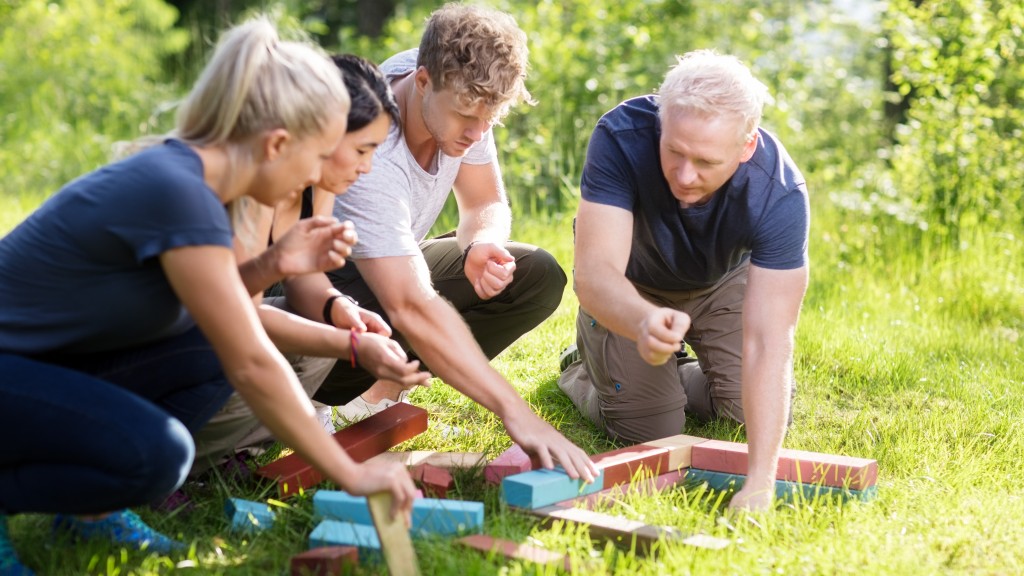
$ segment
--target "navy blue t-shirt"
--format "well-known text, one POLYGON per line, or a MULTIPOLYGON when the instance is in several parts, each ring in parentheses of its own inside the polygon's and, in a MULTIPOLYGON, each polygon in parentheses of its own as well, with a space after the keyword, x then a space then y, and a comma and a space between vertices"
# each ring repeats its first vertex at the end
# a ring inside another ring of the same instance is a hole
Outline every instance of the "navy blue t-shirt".
POLYGON ((591 136, 580 189, 584 200, 630 210, 634 216, 632 247, 626 270, 627 279, 639 285, 666 290, 692 290, 710 287, 748 258, 755 266, 780 270, 795 269, 807 264, 809 209, 805 181, 779 141, 762 128, 756 151, 705 205, 682 209, 663 175, 659 154, 660 124, 655 96, 650 95, 625 101, 602 117, 591 136))
POLYGON ((215 193, 205 184, 203 166, 197 154, 180 141, 171 140, 69 182, 0 242, 0 350, 28 354, 52 352, 83 353, 123 349, 180 334, 194 325, 170 287, 157 256, 176 247, 200 245, 232 246, 232 233, 228 214, 215 193))

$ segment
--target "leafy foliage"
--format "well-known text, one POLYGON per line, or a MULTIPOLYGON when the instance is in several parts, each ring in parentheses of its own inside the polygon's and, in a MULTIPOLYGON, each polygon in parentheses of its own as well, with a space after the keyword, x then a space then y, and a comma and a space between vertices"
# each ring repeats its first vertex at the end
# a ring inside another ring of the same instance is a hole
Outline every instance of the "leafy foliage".
POLYGON ((0 150, 0 173, 6 174, 0 192, 6 195, 27 193, 50 193, 65 182, 109 159, 112 142, 153 130, 161 120, 157 113, 171 93, 164 82, 161 58, 183 48, 188 34, 173 28, 177 13, 159 0, 77 0, 58 3, 41 0, 26 0, 6 4, 0 24, 0 102, 3 108, 0 124, 4 145, 0 150))

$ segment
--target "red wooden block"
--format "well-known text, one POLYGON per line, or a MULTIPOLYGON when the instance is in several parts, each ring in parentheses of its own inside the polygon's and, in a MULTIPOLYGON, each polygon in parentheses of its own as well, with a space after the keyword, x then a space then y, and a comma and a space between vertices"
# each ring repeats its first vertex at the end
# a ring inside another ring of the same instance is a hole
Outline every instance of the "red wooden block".
POLYGON ((290 564, 291 576, 336 576, 345 573, 346 569, 358 565, 358 549, 353 546, 329 546, 314 548, 292 557, 290 564))
POLYGON ((430 496, 438 498, 446 498, 448 490, 454 487, 454 481, 452 476, 448 470, 427 463, 414 466, 411 470, 411 474, 414 481, 422 487, 424 493, 430 496))
MULTIPOLYGON (((807 484, 821 484, 828 486, 861 490, 871 487, 876 483, 878 473, 877 462, 871 459, 857 458, 804 451, 784 449, 780 452, 776 479, 807 484)), ((712 440, 693 446, 692 453, 692 467, 710 471, 747 476, 748 466, 748 448, 747 444, 712 440)))
POLYGON ((655 476, 669 471, 669 448, 641 445, 635 445, 596 455, 591 458, 597 467, 604 470, 604 485, 606 489, 617 485, 630 483, 635 475, 642 470, 647 474, 655 476))
POLYGON ((532 462, 530 456, 517 444, 513 444, 510 448, 505 451, 487 465, 484 470, 485 481, 491 484, 499 485, 504 477, 532 470, 536 468, 532 462))
MULTIPOLYGON (((336 432, 334 438, 355 462, 362 462, 395 446, 427 430, 427 412, 423 409, 404 402, 400 402, 368 418, 336 432)), ((293 453, 268 464, 258 469, 255 474, 278 481, 279 494, 283 497, 295 494, 301 490, 320 483, 324 479, 321 473, 315 469, 298 455, 293 453)))
POLYGON ((487 553, 497 553, 508 559, 514 559, 523 560, 539 564, 545 564, 560 563, 566 572, 573 573, 572 565, 568 556, 542 548, 504 539, 499 539, 480 534, 476 534, 458 539, 456 543, 487 553))

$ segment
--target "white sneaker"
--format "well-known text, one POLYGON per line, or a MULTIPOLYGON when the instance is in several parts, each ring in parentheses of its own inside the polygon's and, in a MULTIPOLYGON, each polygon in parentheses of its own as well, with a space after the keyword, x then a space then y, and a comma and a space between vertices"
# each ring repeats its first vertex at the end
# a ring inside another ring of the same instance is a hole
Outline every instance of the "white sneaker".
POLYGON ((370 404, 365 401, 362 396, 358 396, 346 405, 337 407, 337 412, 336 421, 339 426, 346 426, 364 419, 380 412, 400 402, 407 402, 409 390, 402 390, 397 401, 388 399, 384 399, 374 404, 370 404))
POLYGON ((329 434, 333 434, 336 430, 332 420, 333 410, 332 406, 322 405, 318 403, 314 403, 316 411, 316 416, 317 420, 321 425, 329 434))

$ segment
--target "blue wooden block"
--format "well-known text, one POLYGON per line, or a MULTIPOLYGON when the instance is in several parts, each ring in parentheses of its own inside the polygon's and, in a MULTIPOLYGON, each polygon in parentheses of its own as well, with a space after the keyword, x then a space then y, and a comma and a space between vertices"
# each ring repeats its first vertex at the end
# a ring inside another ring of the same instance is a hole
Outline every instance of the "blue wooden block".
MULTIPOLYGON (((827 486, 818 484, 807 484, 781 480, 777 480, 775 484, 777 498, 790 502, 796 499, 812 500, 820 496, 832 496, 837 497, 844 501, 854 500, 867 501, 874 499, 877 495, 877 486, 872 486, 863 490, 857 490, 827 486)), ((746 480, 746 476, 703 470, 689 467, 685 478, 707 483, 714 490, 737 490, 741 489, 746 480)))
POLYGON ((229 498, 225 504, 225 512, 231 520, 231 525, 233 530, 249 531, 269 529, 273 524, 275 516, 270 507, 265 504, 237 498, 229 498))
MULTIPOLYGON (((417 498, 413 505, 411 534, 415 537, 430 535, 450 535, 466 532, 480 533, 482 529, 484 518, 484 504, 480 502, 425 498, 417 498)), ((323 517, 367 525, 373 524, 365 497, 354 496, 342 491, 318 490, 313 499, 314 513, 323 517)))
POLYGON ((382 559, 380 542, 376 529, 373 525, 366 525, 329 519, 325 519, 316 526, 310 535, 310 548, 329 546, 356 546, 359 550, 359 558, 378 561, 382 559))
POLYGON ((551 470, 543 469, 535 470, 505 477, 502 481, 502 495, 506 503, 513 506, 532 509, 547 506, 562 501, 601 491, 604 487, 604 471, 600 473, 593 483, 587 484, 581 479, 573 480, 562 469, 551 470))

